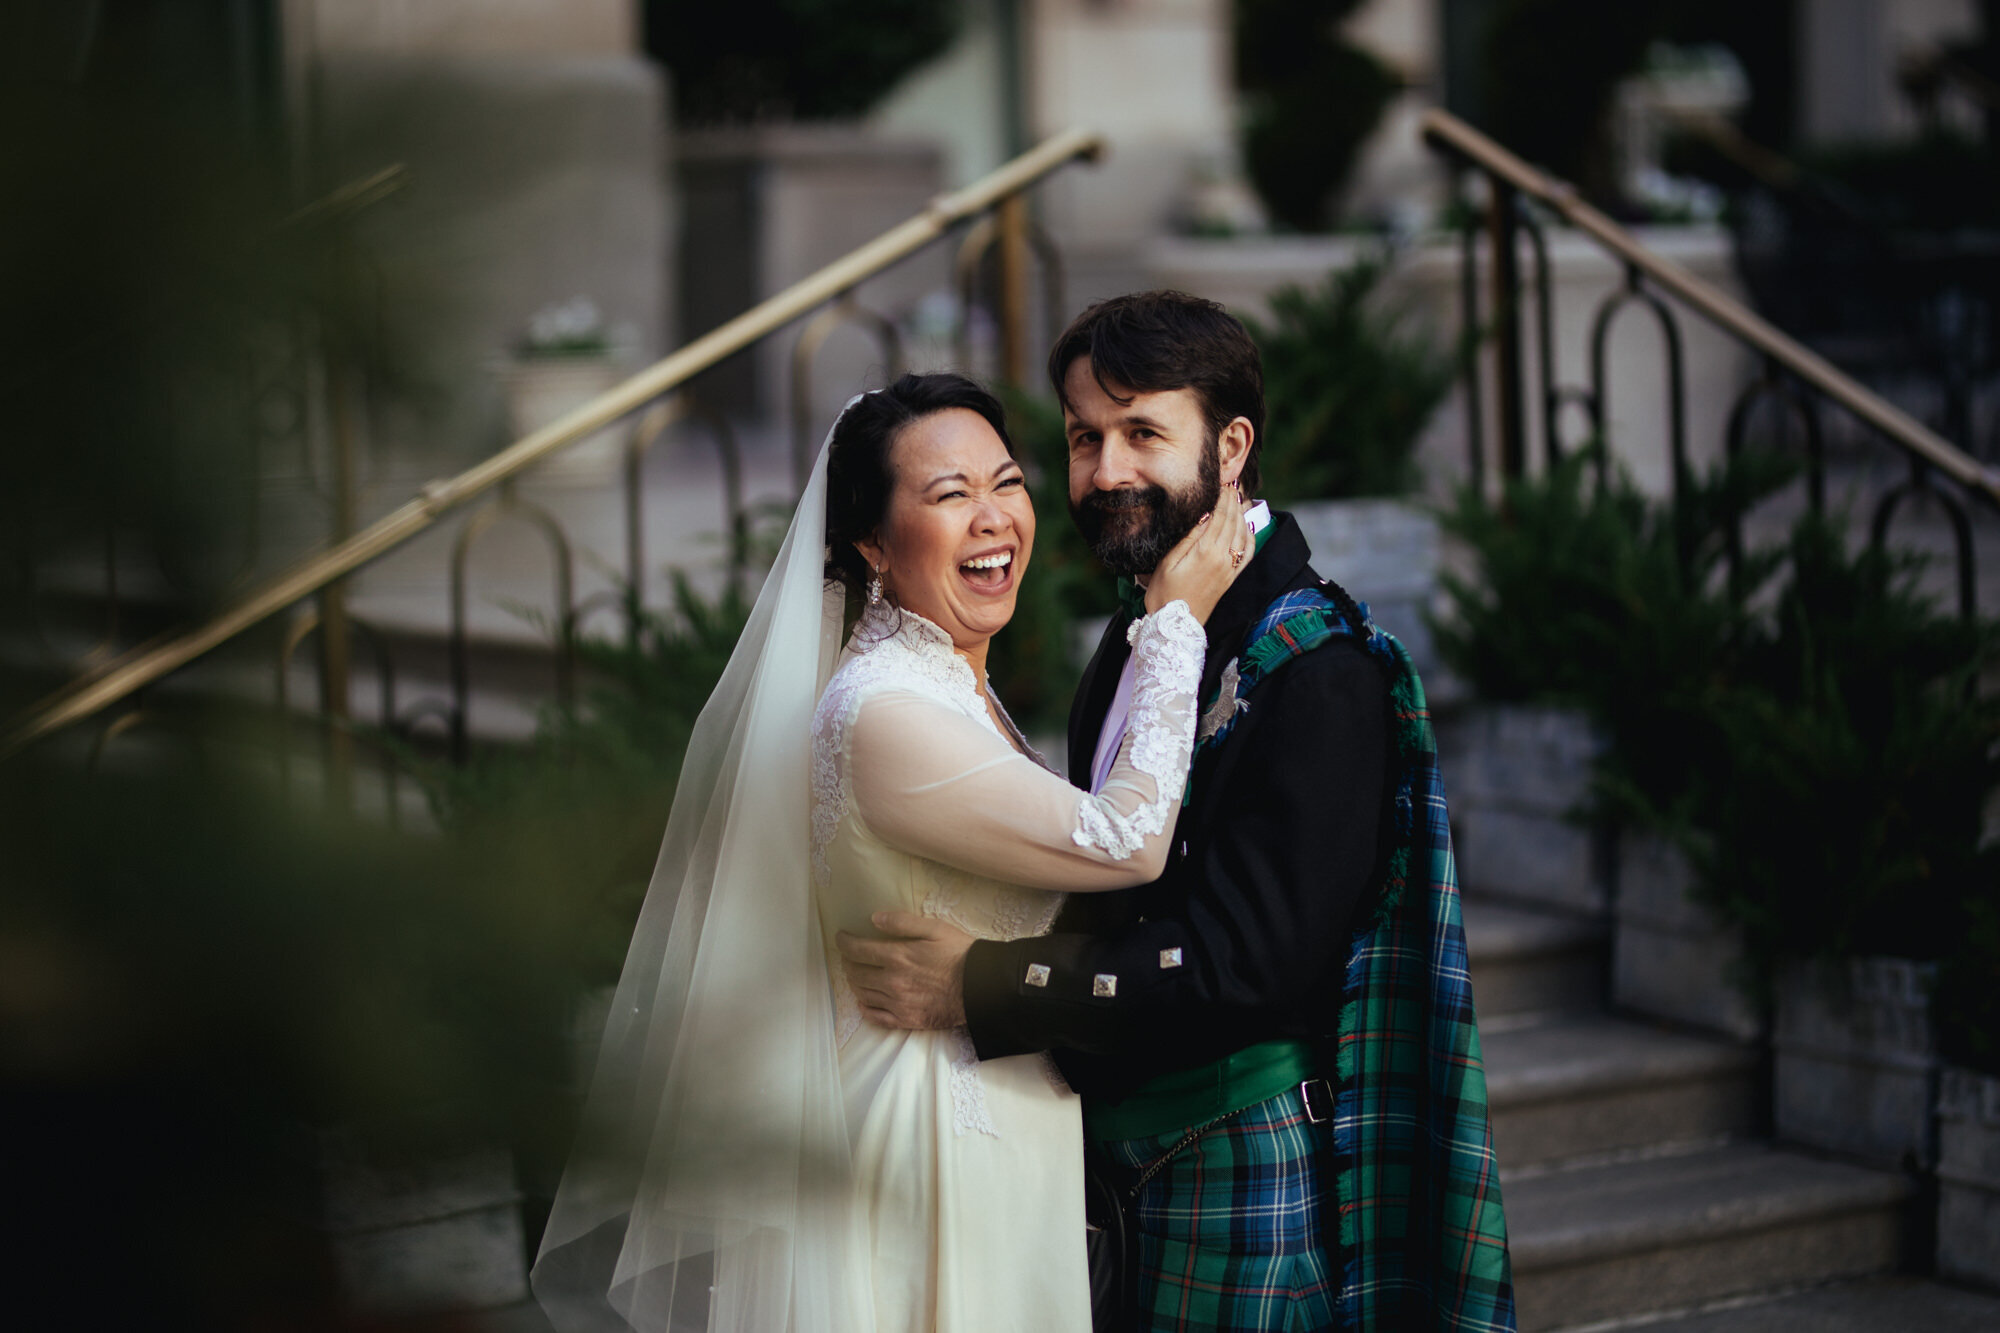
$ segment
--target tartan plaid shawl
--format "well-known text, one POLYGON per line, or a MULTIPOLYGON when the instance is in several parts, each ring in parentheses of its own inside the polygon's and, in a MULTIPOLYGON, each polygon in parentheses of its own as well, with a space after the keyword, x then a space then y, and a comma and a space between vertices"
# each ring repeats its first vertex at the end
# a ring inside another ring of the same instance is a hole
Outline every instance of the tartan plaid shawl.
POLYGON ((1364 1333, 1436 1330, 1458 1333, 1513 1333, 1515 1317, 1511 1272, 1445 801, 1425 695, 1407 650, 1373 624, 1363 603, 1359 630, 1350 628, 1333 598, 1314 588, 1279 597, 1251 631, 1239 665, 1237 697, 1243 700, 1272 670, 1341 634, 1356 634, 1388 678, 1395 762, 1393 832, 1381 893, 1370 922, 1356 933, 1345 974, 1334 1051, 1338 1087, 1333 1124, 1342 1275, 1339 1303, 1343 1329, 1364 1333))

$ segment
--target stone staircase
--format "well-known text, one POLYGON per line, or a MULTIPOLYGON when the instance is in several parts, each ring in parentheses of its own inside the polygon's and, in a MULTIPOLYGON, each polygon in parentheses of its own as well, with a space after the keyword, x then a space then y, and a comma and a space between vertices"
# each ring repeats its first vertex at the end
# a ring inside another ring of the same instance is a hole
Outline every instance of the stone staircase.
POLYGON ((1808 1155, 1768 1140, 1765 1058, 1756 1044, 1687 1031, 1607 1011, 1604 1002, 1610 931, 1590 916, 1467 893, 1465 915, 1523 1331, 1638 1325, 1686 1330, 1875 1329, 2000 1329, 2000 1300, 1888 1276, 1905 1266, 1908 1229, 1918 1221, 1916 1189, 1903 1175, 1808 1155))

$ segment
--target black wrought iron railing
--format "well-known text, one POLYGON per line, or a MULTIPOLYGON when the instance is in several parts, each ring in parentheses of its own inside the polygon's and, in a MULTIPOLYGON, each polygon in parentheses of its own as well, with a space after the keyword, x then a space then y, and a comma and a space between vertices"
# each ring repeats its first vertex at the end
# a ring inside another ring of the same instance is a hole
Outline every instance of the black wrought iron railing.
MULTIPOLYGON (((1608 351, 1612 329, 1629 309, 1643 311, 1659 328, 1664 348, 1670 485, 1677 500, 1691 484, 1684 314, 1700 318, 1758 356, 1760 372, 1739 390, 1726 416, 1725 453, 1733 457, 1745 448, 1757 409, 1772 404, 1798 422, 1804 446, 1807 501, 1816 512, 1826 505, 1828 463, 1824 412, 1841 412, 1901 456, 1907 477, 1875 497, 1867 526, 1872 541, 1881 545, 1912 497, 1927 496, 1940 507, 1951 531, 1957 607, 1968 618, 1977 612, 1977 567, 1971 507, 2000 511, 2000 468, 1994 468, 1875 392, 1711 283, 1658 255, 1555 177, 1547 176, 1455 116, 1433 109, 1422 125, 1426 143, 1485 182, 1484 210, 1468 216, 1462 235, 1460 295, 1466 327, 1490 335, 1476 343, 1468 339, 1466 397, 1470 477, 1483 486, 1490 454, 1506 478, 1520 477, 1528 469, 1530 394, 1538 401, 1541 455, 1552 464, 1583 442, 1567 437, 1564 423, 1580 413, 1590 439, 1605 438, 1612 382, 1608 351), (1558 383, 1552 272, 1545 217, 1588 237, 1620 266, 1622 280, 1598 302, 1589 331, 1587 383, 1558 383), (1492 394, 1485 394, 1483 357, 1490 358, 1492 394), (1482 239, 1488 291, 1480 293, 1482 239), (1532 337, 1535 363, 1532 383, 1527 368, 1532 337), (1533 330, 1523 327, 1532 307, 1533 330)), ((1740 517, 1731 534, 1731 555, 1740 559, 1743 540, 1740 517)), ((1609 467, 1609 450, 1599 452, 1598 467, 1609 467)))

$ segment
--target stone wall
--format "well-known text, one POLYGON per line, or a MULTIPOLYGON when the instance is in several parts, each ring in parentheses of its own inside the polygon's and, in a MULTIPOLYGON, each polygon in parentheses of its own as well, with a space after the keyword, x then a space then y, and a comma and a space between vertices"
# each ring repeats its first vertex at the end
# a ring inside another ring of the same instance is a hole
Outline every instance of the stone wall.
POLYGON ((547 57, 628 54, 639 49, 640 16, 637 0, 284 0, 288 41, 320 55, 366 54, 452 58, 491 56, 547 57))
POLYGON ((500 384, 505 361, 535 311, 582 295, 597 303, 631 367, 664 354, 674 331, 670 316, 675 238, 665 160, 668 121, 663 73, 647 59, 632 54, 459 55, 362 52, 322 55, 314 71, 315 173, 329 183, 353 179, 395 162, 408 166, 408 187, 369 212, 363 231, 384 322, 396 348, 402 413, 376 422, 386 448, 461 459, 488 454, 508 441, 500 384))
MULTIPOLYGON (((943 186, 943 155, 938 145, 920 140, 890 140, 846 126, 779 124, 759 127, 684 132, 676 140, 677 177, 686 205, 687 240, 680 257, 683 328, 696 337, 922 211, 943 186)), ((699 392, 724 410, 751 415, 789 437, 792 357, 801 326, 793 326, 725 363, 698 382, 699 392)), ((857 328, 833 334, 813 363, 812 446, 852 392, 884 383, 890 368, 880 347, 857 328)), ((952 248, 939 243, 860 285, 855 295, 861 306, 900 323, 928 293, 948 291, 952 248)))

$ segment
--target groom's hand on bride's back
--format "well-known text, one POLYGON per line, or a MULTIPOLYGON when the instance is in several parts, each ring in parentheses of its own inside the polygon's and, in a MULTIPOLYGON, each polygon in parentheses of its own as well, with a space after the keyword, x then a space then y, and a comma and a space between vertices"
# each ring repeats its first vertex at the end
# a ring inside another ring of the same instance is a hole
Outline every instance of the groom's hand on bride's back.
POLYGON ((865 1018, 879 1026, 897 1029, 947 1029, 965 1024, 962 989, 965 958, 974 938, 946 923, 914 913, 883 911, 870 918, 883 937, 868 939, 839 930, 835 938, 850 985, 865 1018))

